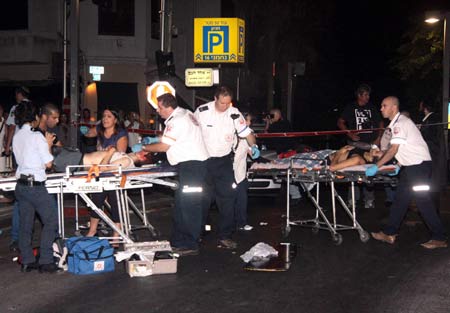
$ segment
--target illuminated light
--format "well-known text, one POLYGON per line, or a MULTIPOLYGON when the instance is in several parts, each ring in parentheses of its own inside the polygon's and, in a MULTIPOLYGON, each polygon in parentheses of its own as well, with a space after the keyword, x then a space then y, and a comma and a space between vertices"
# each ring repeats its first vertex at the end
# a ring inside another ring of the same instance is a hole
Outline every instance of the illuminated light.
POLYGON ((184 186, 182 190, 183 193, 201 193, 203 191, 202 187, 194 187, 184 186))
POLYGON ((175 96, 175 89, 168 82, 164 81, 156 81, 150 86, 146 88, 147 100, 154 109, 156 110, 158 109, 157 100, 158 97, 164 94, 169 93, 175 96))
POLYGON ((428 185, 416 185, 418 186, 413 186, 413 191, 428 191, 430 190, 430 186, 428 185))
POLYGON ((90 122, 96 122, 96 118, 94 117, 90 117, 90 122))
POLYGON ((427 23, 431 24, 436 23, 440 21, 440 19, 435 17, 431 17, 429 18, 428 18, 424 21, 427 23))
POLYGON ((236 189, 237 188, 237 184, 235 183, 233 183, 232 186, 233 189, 236 189))
POLYGON ((90 83, 86 88, 86 93, 91 94, 95 93, 97 92, 96 87, 96 83, 90 83))
POLYGON ((204 226, 205 230, 206 231, 211 231, 211 225, 207 224, 204 226))
POLYGON ((155 122, 155 120, 154 119, 150 119, 149 122, 149 124, 154 124, 155 122))

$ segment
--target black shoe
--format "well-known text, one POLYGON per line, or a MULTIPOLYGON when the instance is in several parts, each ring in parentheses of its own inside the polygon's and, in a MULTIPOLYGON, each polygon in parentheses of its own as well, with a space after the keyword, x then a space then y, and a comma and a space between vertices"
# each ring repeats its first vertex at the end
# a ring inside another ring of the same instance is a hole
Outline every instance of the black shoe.
POLYGON ((36 263, 30 263, 28 264, 22 264, 21 267, 21 272, 26 273, 31 272, 33 270, 37 270, 39 267, 40 266, 36 263))
POLYGON ((186 256, 197 255, 199 254, 199 250, 198 249, 180 248, 176 247, 172 247, 172 252, 177 254, 181 257, 182 256, 186 256))
POLYGON ((16 241, 12 241, 9 246, 9 250, 12 252, 18 252, 19 250, 18 242, 16 241))
POLYGON ((49 274, 60 272, 63 270, 56 265, 57 264, 51 263, 49 264, 45 264, 39 265, 39 272, 42 273, 51 273, 49 274))

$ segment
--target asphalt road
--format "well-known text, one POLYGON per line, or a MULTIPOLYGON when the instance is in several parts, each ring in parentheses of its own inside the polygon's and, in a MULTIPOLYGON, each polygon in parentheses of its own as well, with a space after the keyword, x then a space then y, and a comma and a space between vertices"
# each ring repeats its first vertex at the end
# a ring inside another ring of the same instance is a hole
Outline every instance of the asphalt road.
MULTIPOLYGON (((416 215, 408 213, 407 222, 403 224, 396 244, 392 246, 371 240, 365 243, 360 241, 358 233, 353 230, 342 231, 343 243, 335 246, 328 231, 321 230, 316 234, 307 228, 293 227, 287 239, 282 236, 285 211, 282 198, 250 198, 249 211, 249 223, 255 227, 252 231, 236 233, 235 238, 240 246, 234 251, 217 249, 215 231, 218 214, 215 210, 211 211, 212 232, 205 237, 199 255, 179 259, 177 274, 155 275, 143 278, 130 278, 126 273, 123 264, 117 264, 115 272, 98 275, 77 276, 66 273, 51 275, 36 273, 20 273, 18 264, 11 261, 14 254, 8 251, 8 234, 0 236, 0 312, 228 312, 331 312, 335 313, 362 312, 409 312, 450 312, 450 256, 449 249, 430 251, 423 249, 419 244, 429 239, 427 230, 416 215), (297 246, 297 255, 286 272, 252 272, 244 270, 244 262, 238 257, 258 242, 264 242, 274 246, 283 241, 287 241, 297 246)), ((160 232, 159 239, 166 239, 170 236, 171 213, 171 194, 147 194, 147 199, 152 199, 151 210, 148 215, 150 221, 160 232)), ((367 231, 377 231, 389 210, 383 206, 384 192, 378 189, 376 207, 372 210, 358 209, 360 223, 367 231)), ((315 211, 307 199, 291 210, 294 218, 304 218, 313 216, 315 211)), ((441 214, 447 230, 450 224, 448 189, 441 197, 441 214)), ((137 233, 140 240, 152 240, 150 234, 144 230, 137 233)), ((73 219, 69 217, 65 219, 68 232, 73 228, 73 219)), ((338 218, 346 221, 338 210, 338 218)), ((326 193, 322 198, 327 207, 326 193)))

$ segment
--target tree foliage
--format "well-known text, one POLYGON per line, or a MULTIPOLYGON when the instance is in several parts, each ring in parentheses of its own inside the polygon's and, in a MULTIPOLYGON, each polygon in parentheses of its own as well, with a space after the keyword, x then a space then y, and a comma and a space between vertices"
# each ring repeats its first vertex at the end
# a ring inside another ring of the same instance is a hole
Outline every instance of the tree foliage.
POLYGON ((442 27, 438 27, 428 28, 423 25, 416 25, 414 29, 410 30, 403 36, 404 42, 397 50, 399 56, 396 59, 393 65, 393 69, 397 70, 402 80, 407 80, 413 78, 420 78, 425 79, 433 75, 439 74, 442 68, 442 55, 443 51, 442 36, 442 27))
POLYGON ((426 25, 422 22, 416 23, 402 36, 403 41, 397 50, 397 56, 392 63, 392 68, 404 83, 405 89, 405 101, 408 107, 414 108, 421 99, 426 98, 430 99, 435 105, 441 102, 442 86, 442 80, 443 36, 443 29, 442 24, 430 25, 426 25))

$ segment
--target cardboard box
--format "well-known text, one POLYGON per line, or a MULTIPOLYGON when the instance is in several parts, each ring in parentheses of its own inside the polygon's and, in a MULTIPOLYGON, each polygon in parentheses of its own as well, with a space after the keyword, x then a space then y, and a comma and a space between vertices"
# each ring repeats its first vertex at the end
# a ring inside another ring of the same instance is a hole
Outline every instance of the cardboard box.
POLYGON ((171 274, 177 272, 177 263, 178 259, 173 257, 170 251, 157 251, 155 252, 145 252, 141 254, 147 259, 145 260, 128 260, 126 263, 126 270, 130 277, 143 277, 158 274, 171 274))

